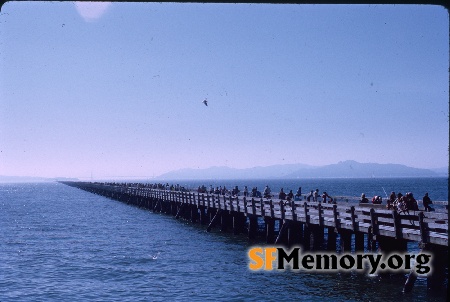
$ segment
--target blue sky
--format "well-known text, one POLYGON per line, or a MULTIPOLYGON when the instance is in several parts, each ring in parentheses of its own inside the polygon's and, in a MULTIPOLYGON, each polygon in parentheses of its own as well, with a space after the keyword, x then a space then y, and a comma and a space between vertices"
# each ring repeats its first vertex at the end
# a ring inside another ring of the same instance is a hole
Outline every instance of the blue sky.
POLYGON ((324 165, 350 159, 362 162, 395 163, 421 168, 444 167, 448 165, 449 127, 448 111, 449 105, 449 22, 448 13, 443 7, 427 5, 303 5, 136 3, 98 3, 94 5, 65 2, 7 2, 2 8, 0 16, 0 175, 19 175, 53 177, 152 177, 174 169, 219 166, 239 168, 288 163, 324 165), (201 104, 207 97, 208 107, 201 104))

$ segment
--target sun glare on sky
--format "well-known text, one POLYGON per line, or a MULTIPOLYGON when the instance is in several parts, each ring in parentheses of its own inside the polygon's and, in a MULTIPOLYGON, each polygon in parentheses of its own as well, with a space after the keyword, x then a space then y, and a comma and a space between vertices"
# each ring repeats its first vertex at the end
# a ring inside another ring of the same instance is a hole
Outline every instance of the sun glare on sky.
POLYGON ((90 22, 94 21, 102 17, 103 15, 111 5, 111 2, 74 2, 77 11, 80 15, 85 21, 90 22))

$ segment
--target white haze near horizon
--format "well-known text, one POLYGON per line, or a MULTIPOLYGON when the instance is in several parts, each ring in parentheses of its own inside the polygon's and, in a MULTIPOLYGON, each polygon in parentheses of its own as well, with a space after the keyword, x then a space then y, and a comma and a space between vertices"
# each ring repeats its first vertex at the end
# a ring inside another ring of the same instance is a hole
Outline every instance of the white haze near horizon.
POLYGON ((351 159, 359 162, 394 163, 419 168, 438 168, 448 166, 449 154, 448 85, 449 22, 446 8, 429 5, 324 5, 157 3, 107 3, 92 6, 70 2, 6 2, 0 10, 0 175, 43 177, 72 177, 88 179, 117 178, 149 178, 182 168, 202 169, 213 166, 226 166, 240 169, 260 166, 299 163, 321 166, 351 159), (207 97, 208 107, 201 103, 207 97))

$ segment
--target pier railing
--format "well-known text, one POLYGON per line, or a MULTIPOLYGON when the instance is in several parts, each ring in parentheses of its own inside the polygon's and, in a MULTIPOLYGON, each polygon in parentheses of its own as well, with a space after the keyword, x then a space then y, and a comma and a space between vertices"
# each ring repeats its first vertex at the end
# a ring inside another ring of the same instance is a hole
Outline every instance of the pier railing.
POLYGON ((232 213, 241 213, 247 216, 252 216, 304 223, 308 225, 324 227, 331 227, 337 230, 348 230, 354 232, 366 233, 375 236, 379 235, 404 240, 448 246, 448 213, 416 211, 408 211, 402 212, 377 208, 301 201, 289 201, 273 199, 191 192, 162 190, 145 187, 116 185, 96 183, 65 183, 95 193, 102 191, 102 195, 114 197, 118 195, 138 198, 137 205, 153 202, 152 207, 157 207, 159 203, 177 204, 178 206, 186 205, 203 209, 211 209, 225 211, 232 213))

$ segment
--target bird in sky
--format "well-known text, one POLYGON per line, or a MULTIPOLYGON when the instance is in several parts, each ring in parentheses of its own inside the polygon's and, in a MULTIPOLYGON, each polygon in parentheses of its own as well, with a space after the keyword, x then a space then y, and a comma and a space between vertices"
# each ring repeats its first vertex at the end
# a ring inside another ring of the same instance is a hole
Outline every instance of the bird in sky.
POLYGON ((208 106, 206 97, 205 100, 204 99, 202 103, 206 105, 204 106, 208 106))

